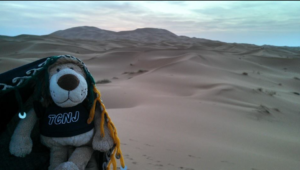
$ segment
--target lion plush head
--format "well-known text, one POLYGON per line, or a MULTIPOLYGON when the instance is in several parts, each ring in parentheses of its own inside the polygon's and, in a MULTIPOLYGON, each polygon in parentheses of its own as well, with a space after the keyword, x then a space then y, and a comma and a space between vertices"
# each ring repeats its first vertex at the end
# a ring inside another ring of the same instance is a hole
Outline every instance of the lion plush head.
POLYGON ((61 107, 72 107, 82 102, 86 99, 88 92, 88 87, 86 79, 86 75, 81 65, 79 65, 71 60, 65 58, 61 58, 48 68, 49 76, 49 91, 52 99, 55 104, 61 107))

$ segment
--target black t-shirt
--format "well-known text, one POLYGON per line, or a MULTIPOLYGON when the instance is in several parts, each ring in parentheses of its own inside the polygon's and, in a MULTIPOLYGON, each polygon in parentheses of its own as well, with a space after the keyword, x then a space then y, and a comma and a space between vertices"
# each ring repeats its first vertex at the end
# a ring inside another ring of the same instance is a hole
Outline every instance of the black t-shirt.
POLYGON ((69 137, 81 134, 90 131, 94 126, 94 121, 90 124, 86 123, 89 116, 89 111, 83 102, 73 107, 65 108, 60 107, 54 104, 53 104, 46 108, 42 107, 42 106, 39 102, 35 102, 34 105, 34 109, 37 115, 40 119, 40 133, 45 136, 52 137, 69 137))

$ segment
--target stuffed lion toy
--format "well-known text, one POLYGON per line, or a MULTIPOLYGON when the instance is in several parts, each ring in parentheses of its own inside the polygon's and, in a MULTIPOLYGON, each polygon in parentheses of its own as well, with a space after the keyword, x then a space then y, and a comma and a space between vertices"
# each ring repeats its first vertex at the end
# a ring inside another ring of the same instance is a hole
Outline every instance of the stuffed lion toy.
MULTIPOLYGON (((10 113, 10 117, 5 119, 1 124, 8 124, 14 116, 21 118, 17 123, 15 129, 12 134, 9 144, 9 152, 16 157, 26 157, 26 155, 30 155, 33 149, 33 142, 31 138, 32 130, 36 128, 37 124, 41 143, 50 149, 49 170, 68 170, 101 169, 109 169, 112 163, 114 170, 117 166, 115 158, 120 159, 121 169, 126 169, 120 146, 120 142, 117 135, 117 131, 112 122, 101 99, 101 94, 96 88, 94 79, 83 62, 77 58, 69 55, 62 55, 44 58, 34 62, 9 71, 0 75, 0 97, 8 100, 12 97, 18 104, 17 114, 10 113)), ((9 102, 2 100, 1 102, 9 102)))

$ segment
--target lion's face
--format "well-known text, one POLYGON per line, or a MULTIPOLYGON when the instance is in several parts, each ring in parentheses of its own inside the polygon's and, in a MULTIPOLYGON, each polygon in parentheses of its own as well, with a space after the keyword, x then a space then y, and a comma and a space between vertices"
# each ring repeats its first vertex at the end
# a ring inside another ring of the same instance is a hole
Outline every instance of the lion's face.
POLYGON ((86 98, 88 89, 87 83, 85 78, 85 74, 82 68, 81 69, 78 65, 71 63, 64 63, 66 64, 62 64, 56 65, 54 66, 49 69, 50 89, 50 93, 53 100, 55 104, 61 107, 71 107, 76 106, 76 105, 81 103, 86 98))

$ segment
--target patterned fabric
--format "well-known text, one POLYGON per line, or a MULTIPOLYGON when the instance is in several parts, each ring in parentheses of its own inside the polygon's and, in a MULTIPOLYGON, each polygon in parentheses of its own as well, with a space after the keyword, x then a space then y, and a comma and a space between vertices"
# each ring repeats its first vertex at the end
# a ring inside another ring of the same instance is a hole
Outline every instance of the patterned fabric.
POLYGON ((33 79, 37 80, 36 77, 40 76, 42 72, 48 69, 48 67, 57 61, 57 59, 62 58, 69 58, 75 60, 79 63, 84 66, 84 70, 88 77, 93 82, 90 82, 94 84, 94 81, 89 71, 83 62, 79 59, 70 55, 61 55, 57 56, 53 56, 41 59, 34 62, 11 70, 4 73, 0 74, 0 94, 3 94, 12 90, 20 88, 26 86, 33 79))

